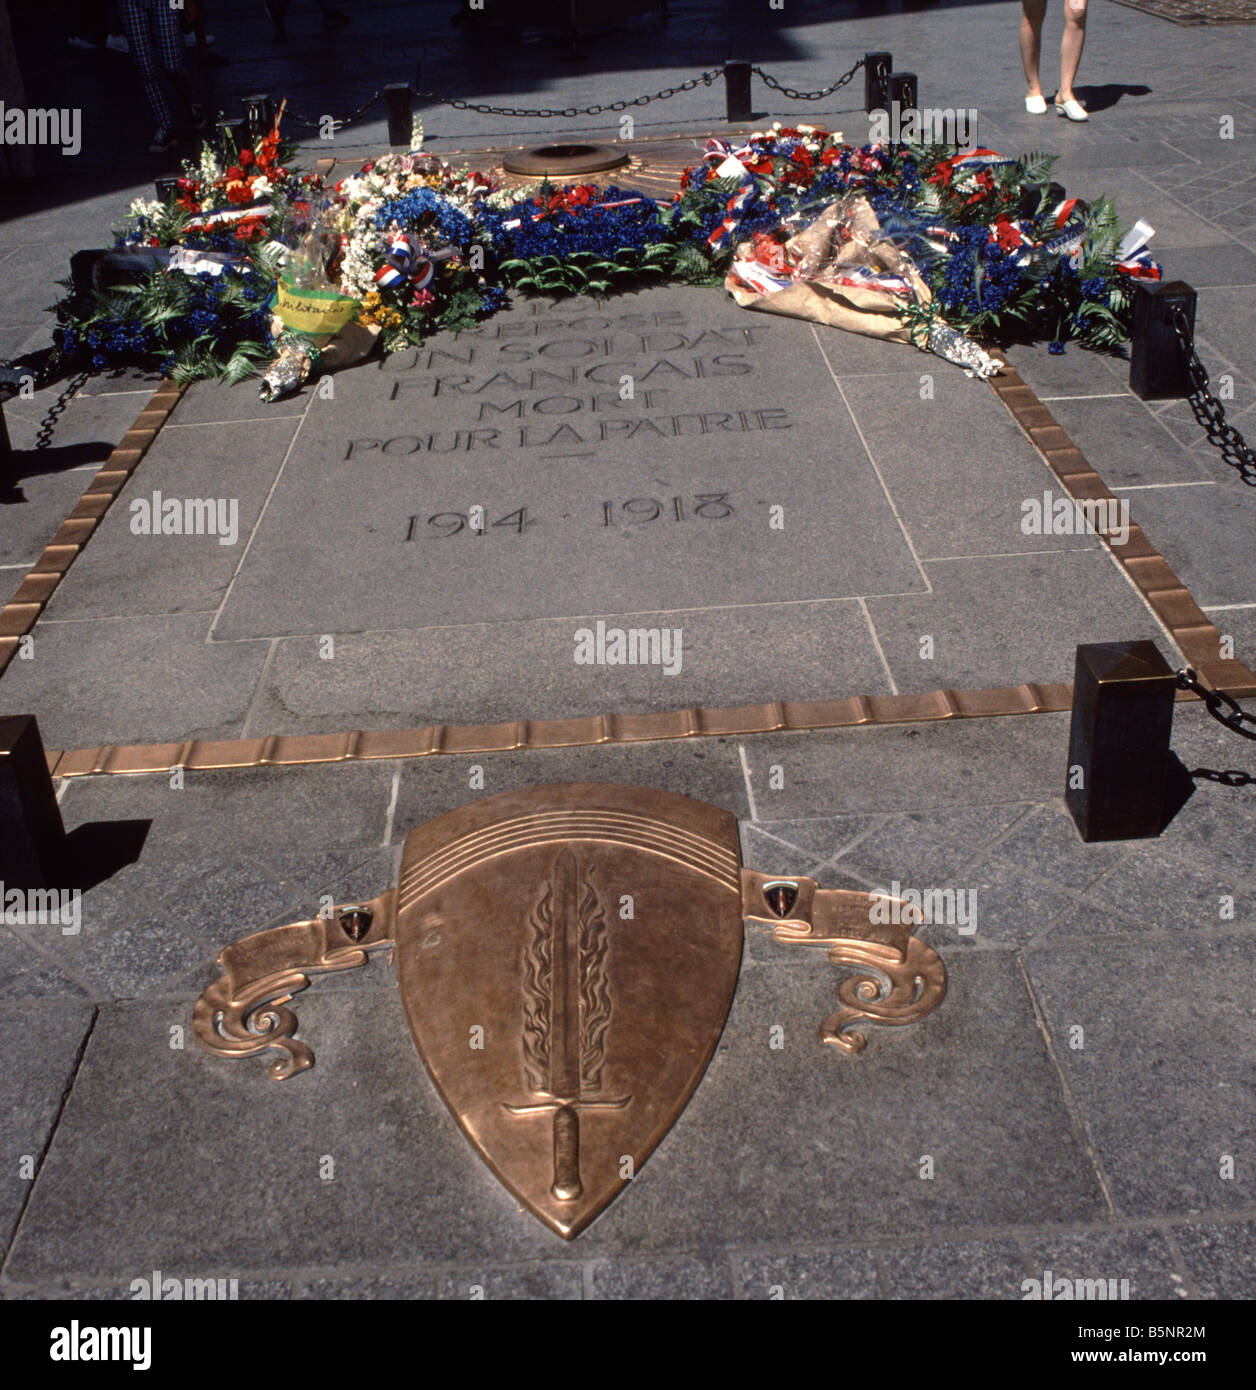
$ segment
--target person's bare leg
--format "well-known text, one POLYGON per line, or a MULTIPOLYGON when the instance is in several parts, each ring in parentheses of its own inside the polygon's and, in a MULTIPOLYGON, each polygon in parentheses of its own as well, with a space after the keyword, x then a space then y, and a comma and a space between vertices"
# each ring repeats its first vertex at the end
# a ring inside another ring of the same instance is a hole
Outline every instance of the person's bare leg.
POLYGON ((1027 96, 1041 95, 1039 67, 1042 28, 1046 11, 1046 0, 1022 0, 1022 15, 1019 34, 1020 49, 1027 83, 1027 96))
POLYGON ((1078 69, 1084 44, 1087 6, 1087 0, 1065 0, 1065 26, 1061 44, 1061 76, 1057 99, 1061 102, 1074 98, 1072 84, 1078 69))

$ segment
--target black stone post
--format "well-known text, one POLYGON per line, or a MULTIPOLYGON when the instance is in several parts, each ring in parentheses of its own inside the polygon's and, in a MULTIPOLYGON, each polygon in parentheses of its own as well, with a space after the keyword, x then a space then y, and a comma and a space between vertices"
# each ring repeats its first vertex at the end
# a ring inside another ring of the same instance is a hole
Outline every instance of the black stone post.
POLYGON ((0 876, 6 888, 46 888, 54 886, 63 868, 65 833, 34 715, 0 717, 0 876))
POLYGON ((1176 678, 1154 643, 1145 640, 1125 643, 1079 645, 1076 651, 1069 760, 1065 799, 1082 839, 1087 842, 1154 837, 1163 827, 1176 678))
POLYGON ((164 204, 176 198, 178 194, 178 178, 170 176, 159 178, 155 181, 155 192, 157 200, 164 204))
POLYGON ((753 118, 751 102, 751 65, 747 60, 726 60, 724 74, 726 86, 726 118, 731 123, 747 122, 753 118))
POLYGON ((1132 391, 1142 399, 1161 399, 1184 398, 1190 394, 1189 353, 1180 340, 1174 326, 1175 310, 1184 314, 1188 325, 1188 339, 1193 345, 1197 295, 1195 289, 1180 281, 1135 283, 1135 290, 1129 385, 1132 391))
POLYGON ((247 139, 246 143, 252 143, 269 133, 274 123, 274 105, 268 94, 253 94, 242 99, 245 116, 247 139))
POLYGON ((917 110, 918 87, 916 74, 911 72, 892 72, 889 78, 889 109, 893 115, 895 103, 899 113, 909 108, 917 110))
POLYGON ((3 397, 0 397, 0 483, 6 482, 13 460, 13 453, 3 410, 3 397))
POLYGON ((865 54, 864 70, 865 74, 865 112, 869 114, 878 110, 888 110, 889 98, 889 81, 893 61, 891 52, 881 51, 870 51, 865 54))
POLYGON ((243 119, 229 120, 225 119, 216 123, 216 129, 219 134, 220 144, 223 155, 227 158, 229 163, 234 164, 238 158, 241 149, 249 144, 247 122, 243 119))
POLYGON ((403 83, 390 83, 383 88, 387 117, 390 146, 403 146, 409 151, 413 124, 412 95, 410 85, 403 83))

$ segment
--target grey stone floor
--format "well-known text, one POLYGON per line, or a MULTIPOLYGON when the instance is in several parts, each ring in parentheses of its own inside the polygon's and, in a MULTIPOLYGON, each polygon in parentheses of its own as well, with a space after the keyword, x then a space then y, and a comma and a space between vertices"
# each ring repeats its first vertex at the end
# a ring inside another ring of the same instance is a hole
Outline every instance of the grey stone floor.
MULTIPOLYGON (((536 781, 596 778, 670 787, 736 811, 748 864, 840 886, 954 886, 976 894, 977 934, 932 929, 952 984, 941 1010, 912 1029, 875 1031, 862 1057, 840 1058, 814 1037, 835 996, 836 968, 794 957, 751 928, 737 997, 721 1047, 685 1114, 631 1187, 576 1244, 564 1245, 519 1211, 457 1133, 417 1063, 387 965, 318 981, 297 1006, 320 1061, 312 1072, 275 1087, 260 1060, 226 1064, 200 1052, 185 1031, 218 949, 237 935, 388 884, 406 829, 472 798, 464 759, 190 776, 180 792, 164 777, 83 779, 61 787, 67 825, 151 821, 140 858, 86 893, 78 937, 0 926, 0 1113, 8 1120, 0 1198, 3 1297, 109 1297, 149 1271, 240 1278, 242 1297, 627 1296, 1013 1298, 1046 1267, 1076 1277, 1129 1278, 1137 1298, 1245 1298, 1256 1292, 1256 1201, 1251 1188, 1254 793, 1204 779, 1160 840, 1106 847, 1080 845, 1061 807, 1066 716, 486 757, 486 793, 536 781)), ((1058 175, 1073 194, 1113 193, 1124 216, 1152 221, 1167 272, 1199 286, 1199 346, 1213 379, 1232 378, 1231 418, 1253 435, 1252 325, 1256 276, 1256 99, 1242 30, 1185 30, 1119 5, 1095 4, 1080 83, 1095 116, 1087 128, 1022 114, 1013 3, 872 14, 801 1, 755 31, 753 58, 789 83, 820 86, 868 47, 890 48, 936 105, 976 105, 983 144, 1059 151, 1058 175)), ((532 639, 497 644, 497 672, 432 637, 395 644, 341 623, 339 688, 310 681, 309 632, 205 642, 224 582, 220 558, 133 557, 103 529, 37 633, 43 675, 15 663, 0 686, 3 709, 32 708, 59 739, 159 738, 173 728, 257 733, 434 716, 457 698, 470 718, 492 718, 514 695, 571 701, 539 680, 532 639)), ((1045 680, 1106 613, 1138 636, 1150 620, 1096 563, 1100 553, 1022 555, 1032 588, 982 570, 994 548, 972 501, 982 468, 1004 488, 1029 461, 992 441, 996 421, 973 384, 943 375, 931 432, 901 365, 828 337, 868 450, 882 469, 931 584, 883 593, 903 540, 842 535, 840 561, 870 575, 856 623, 809 616, 783 648, 793 696, 987 682, 1039 656, 1045 680), (949 631, 948 674, 914 685, 911 636, 949 631), (1079 613, 1051 567, 1064 560, 1095 596, 1079 613)), ((474 100, 581 105, 665 86, 727 56, 736 7, 677 0, 666 34, 651 20, 617 29, 583 61, 561 62, 542 38, 503 49, 443 27, 451 3, 357 6, 354 28, 328 42, 300 10, 286 47, 267 38, 259 5, 216 7, 221 96, 285 90, 301 114, 350 110, 383 81, 408 78, 418 38, 380 47, 378 33, 425 21, 424 72, 474 100)), ((1249 663, 1256 654, 1256 576, 1244 522, 1252 503, 1179 401, 1146 406, 1129 395, 1122 361, 1032 348, 1013 357, 1249 663)), ((44 346, 53 281, 167 165, 129 149, 146 141, 144 114, 118 55, 54 53, 42 31, 24 36, 32 101, 91 101, 80 188, 47 155, 42 193, 0 211, 0 354, 44 346)), ((319 420, 308 397, 259 415, 250 392, 198 387, 139 474, 136 485, 233 494, 258 527, 288 443, 319 420)), ((52 450, 22 455, 21 494, 0 511, 0 579, 16 584, 152 386, 133 375, 91 382, 62 415, 52 450)), ((1187 768, 1255 772, 1247 745, 1182 707, 1174 745, 1187 768)), ((424 113, 433 150, 533 139, 553 129, 442 109, 424 113)), ((643 130, 708 129, 722 115, 718 87, 644 109, 643 130)), ((768 118, 822 120, 862 139, 859 96, 774 108, 768 118)), ((48 400, 7 407, 15 444, 28 450, 48 400)), ((368 118, 331 151, 363 154, 383 147, 383 122, 368 118)), ((764 638, 764 628, 711 626, 711 647, 764 638)), ((727 652, 700 672, 717 695, 734 672, 727 652)), ((623 687, 621 703, 653 704, 656 692, 623 687)), ((367 412, 377 377, 357 376, 367 412)), ((276 606, 292 584, 274 569, 276 606)))
MULTIPOLYGON (((7 1062, 0 1083, 12 1155, 32 1155, 35 1178, 20 1182, 10 1161, 0 1188, 5 1297, 106 1296, 146 1271, 240 1279, 242 1297, 486 1296, 599 1297, 901 1297, 1020 1298, 1022 1281, 1049 1268, 1068 1277, 1129 1279, 1135 1298, 1250 1297, 1256 1289, 1256 1207, 1251 1184, 1253 1021, 1248 984, 1256 955, 1252 789, 1202 782, 1160 840, 1083 846, 1061 806, 1067 715, 997 721, 483 758, 486 794, 533 782, 584 778, 649 783, 709 799, 739 814, 747 863, 769 872, 814 874, 825 886, 966 888, 977 929, 925 928, 949 967, 950 993, 935 1015, 905 1030, 874 1030, 861 1057, 842 1057, 818 1043, 815 1029, 831 1009, 839 970, 750 928, 737 996, 720 1047, 686 1112, 629 1189, 576 1243, 562 1243, 516 1207, 457 1133, 414 1055, 389 964, 320 979, 296 1001, 301 1033, 318 1053, 315 1069, 277 1086, 259 1058, 227 1063, 201 1052, 189 1035, 191 1007, 222 944, 257 927, 311 913, 324 890, 342 900, 385 888, 409 827, 469 799, 467 759, 190 776, 179 791, 164 777, 81 779, 62 788, 67 825, 150 820, 140 859, 84 895, 78 936, 27 926, 0 933, 0 1025, 7 1062), (334 1181, 319 1178, 323 1156, 335 1159, 334 1181)), ((1181 709, 1174 744, 1187 767, 1232 767, 1234 739, 1194 710, 1181 709)))

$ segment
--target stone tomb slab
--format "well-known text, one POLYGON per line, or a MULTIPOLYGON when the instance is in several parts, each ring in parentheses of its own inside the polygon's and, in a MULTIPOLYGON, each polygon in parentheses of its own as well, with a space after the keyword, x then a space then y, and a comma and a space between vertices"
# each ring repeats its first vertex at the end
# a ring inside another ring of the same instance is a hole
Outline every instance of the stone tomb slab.
POLYGON ((334 398, 314 396, 217 626, 217 639, 457 625, 493 621, 624 614, 925 591, 925 582, 808 324, 745 313, 711 290, 659 289, 598 304, 523 300, 470 334, 445 335, 334 379, 334 398), (474 507, 483 508, 483 530, 472 530, 474 507))

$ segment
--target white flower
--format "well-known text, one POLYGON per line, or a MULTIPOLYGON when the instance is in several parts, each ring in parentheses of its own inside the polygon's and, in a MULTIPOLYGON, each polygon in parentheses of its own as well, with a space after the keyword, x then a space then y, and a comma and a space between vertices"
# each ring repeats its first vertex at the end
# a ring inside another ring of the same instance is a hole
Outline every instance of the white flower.
POLYGON ((255 197, 261 197, 270 194, 273 190, 273 186, 267 177, 263 175, 258 177, 253 181, 252 190, 255 197))
POLYGON ((145 201, 142 197, 138 197, 130 203, 129 212, 132 217, 152 220, 161 210, 161 204, 155 200, 145 201))

